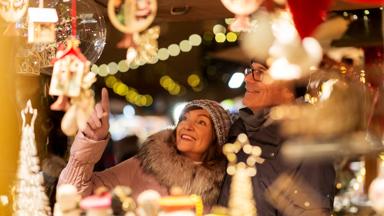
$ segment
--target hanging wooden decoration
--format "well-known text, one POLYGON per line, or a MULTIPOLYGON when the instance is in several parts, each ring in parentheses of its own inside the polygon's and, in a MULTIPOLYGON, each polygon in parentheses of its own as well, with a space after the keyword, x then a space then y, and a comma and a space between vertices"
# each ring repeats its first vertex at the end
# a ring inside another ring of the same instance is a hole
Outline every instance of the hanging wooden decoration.
POLYGON ((155 17, 157 9, 157 0, 126 0, 123 2, 120 0, 109 0, 108 7, 108 15, 113 25, 120 31, 126 33, 124 39, 117 44, 118 48, 127 48, 127 62, 129 64, 135 60, 141 61, 145 61, 156 56, 158 46, 157 44, 157 40, 160 30, 157 26, 150 29, 141 34, 139 33, 146 29, 153 21, 155 17))
POLYGON ((72 37, 68 39, 66 47, 63 45, 59 46, 56 55, 56 59, 53 60, 54 65, 49 92, 50 95, 58 96, 57 100, 51 105, 51 110, 62 110, 66 111, 62 121, 61 127, 64 133, 69 136, 75 135, 78 129, 83 129, 86 125, 86 121, 92 112, 94 105, 94 94, 90 87, 96 81, 95 74, 89 71, 90 63, 82 53, 79 48, 79 40, 75 39, 76 35, 76 0, 72 0, 72 12, 71 16, 72 20, 72 37))
POLYGON ((56 29, 55 24, 58 20, 57 11, 53 8, 28 8, 28 43, 51 43, 55 42, 56 36, 56 29))
POLYGON ((19 21, 23 17, 27 10, 28 6, 28 0, 0 0, 0 14, 5 21, 10 22, 14 22, 12 23, 19 21))

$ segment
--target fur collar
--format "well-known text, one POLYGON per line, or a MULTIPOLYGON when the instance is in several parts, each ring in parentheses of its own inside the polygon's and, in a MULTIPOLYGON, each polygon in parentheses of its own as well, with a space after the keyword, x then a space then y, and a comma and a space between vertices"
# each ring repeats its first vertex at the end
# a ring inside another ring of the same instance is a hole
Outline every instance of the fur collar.
POLYGON ((180 186, 186 194, 194 194, 201 195, 205 205, 211 206, 216 204, 220 191, 221 184, 225 171, 226 162, 224 160, 211 166, 194 164, 193 161, 186 157, 179 154, 174 146, 175 138, 173 130, 168 129, 159 132, 149 137, 144 143, 137 156, 144 171, 155 176, 159 183, 165 186, 169 189, 172 186, 180 186))

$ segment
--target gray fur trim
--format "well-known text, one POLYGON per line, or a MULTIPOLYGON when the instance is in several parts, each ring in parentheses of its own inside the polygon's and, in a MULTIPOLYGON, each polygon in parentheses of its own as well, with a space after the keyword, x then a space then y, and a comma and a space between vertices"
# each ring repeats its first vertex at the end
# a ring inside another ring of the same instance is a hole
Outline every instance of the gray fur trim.
POLYGON ((169 188, 172 186, 180 186, 186 194, 196 194, 202 196, 204 204, 210 206, 216 204, 220 191, 221 184, 225 172, 226 164, 225 160, 215 163, 217 164, 211 166, 199 165, 194 164, 193 161, 186 157, 179 154, 175 146, 175 136, 173 130, 164 130, 149 137, 143 145, 137 156, 141 163, 141 166, 146 173, 154 175, 159 182, 161 184, 169 188))

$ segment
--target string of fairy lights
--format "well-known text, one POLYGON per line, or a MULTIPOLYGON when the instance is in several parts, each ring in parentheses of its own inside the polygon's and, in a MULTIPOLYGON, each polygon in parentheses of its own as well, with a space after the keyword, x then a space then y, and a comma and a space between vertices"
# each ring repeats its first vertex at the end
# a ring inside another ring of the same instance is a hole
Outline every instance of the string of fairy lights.
MULTIPOLYGON (((146 64, 155 64, 159 61, 166 61, 172 57, 176 57, 182 53, 187 53, 191 51, 193 47, 201 46, 203 40, 206 42, 210 42, 214 40, 218 43, 223 43, 226 41, 232 43, 237 41, 238 37, 238 33, 232 32, 231 31, 227 32, 227 28, 223 25, 217 24, 212 27, 212 32, 208 31, 203 34, 203 38, 197 34, 192 34, 186 39, 181 41, 177 44, 175 43, 171 44, 166 48, 159 48, 156 57, 147 62, 134 61, 130 64, 124 59, 117 62, 111 62, 107 64, 95 65, 97 64, 92 65, 91 70, 94 73, 105 78, 105 83, 108 88, 110 88, 117 94, 124 97, 128 102, 137 106, 151 106, 153 102, 153 97, 148 94, 141 94, 134 88, 127 85, 114 76, 119 72, 124 73, 138 68, 146 64)), ((185 87, 180 84, 168 75, 165 75, 160 78, 159 82, 161 87, 165 89, 170 95, 176 96, 182 94, 185 87)), ((188 76, 187 81, 188 85, 195 91, 201 91, 201 79, 198 74, 193 73, 188 76)), ((226 19, 226 23, 230 22, 233 19, 226 19)))

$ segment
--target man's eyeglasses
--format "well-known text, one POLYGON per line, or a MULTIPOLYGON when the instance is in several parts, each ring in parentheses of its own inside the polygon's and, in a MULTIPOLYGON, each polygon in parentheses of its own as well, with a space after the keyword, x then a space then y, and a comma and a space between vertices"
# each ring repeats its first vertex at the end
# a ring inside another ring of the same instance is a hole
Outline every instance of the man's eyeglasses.
POLYGON ((246 76, 252 73, 252 78, 253 76, 254 81, 261 81, 263 75, 267 69, 266 67, 260 64, 254 63, 253 63, 251 67, 245 68, 244 72, 245 76, 246 76))

